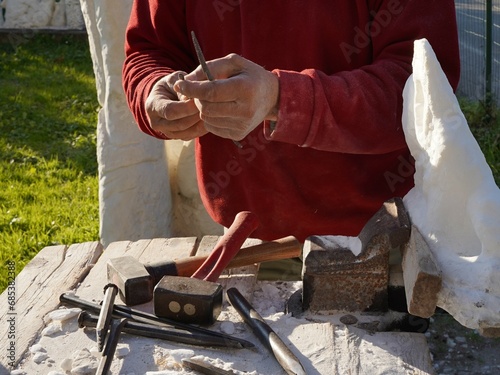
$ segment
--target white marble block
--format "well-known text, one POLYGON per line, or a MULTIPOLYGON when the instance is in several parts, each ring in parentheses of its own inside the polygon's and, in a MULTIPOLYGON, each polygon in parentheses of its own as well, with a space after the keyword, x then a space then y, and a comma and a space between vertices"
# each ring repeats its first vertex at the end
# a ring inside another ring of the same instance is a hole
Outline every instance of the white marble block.
POLYGON ((438 263, 443 275, 443 285, 438 297, 438 305, 447 311, 462 325, 479 330, 484 336, 500 336, 500 191, 482 152, 471 132, 450 85, 428 41, 424 39, 415 42, 413 72, 404 90, 404 105, 403 122, 406 139, 416 163, 415 186, 403 199, 413 223, 423 235, 438 263))

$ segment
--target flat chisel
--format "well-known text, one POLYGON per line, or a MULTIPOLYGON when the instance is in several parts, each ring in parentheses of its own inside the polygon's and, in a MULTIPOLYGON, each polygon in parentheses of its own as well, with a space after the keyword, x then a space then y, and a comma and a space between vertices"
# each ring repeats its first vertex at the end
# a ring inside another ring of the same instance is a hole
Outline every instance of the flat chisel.
POLYGON ((98 351, 101 352, 103 351, 104 345, 108 331, 109 330, 113 312, 115 298, 118 292, 118 287, 113 284, 107 284, 104 288, 104 297, 102 303, 100 312, 96 327, 96 336, 98 351))
POLYGON ((95 375, 108 375, 113 359, 120 336, 122 330, 127 321, 124 317, 120 319, 112 319, 110 323, 108 338, 104 347, 100 361, 97 369, 95 375))

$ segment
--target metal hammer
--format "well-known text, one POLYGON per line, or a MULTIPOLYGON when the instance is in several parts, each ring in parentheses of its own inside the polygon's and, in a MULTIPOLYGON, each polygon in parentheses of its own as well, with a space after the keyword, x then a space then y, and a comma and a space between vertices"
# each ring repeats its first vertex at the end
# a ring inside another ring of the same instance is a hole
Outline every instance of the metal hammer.
POLYGON ((221 285, 215 282, 226 267, 242 246, 244 242, 257 227, 258 223, 257 217, 250 212, 245 211, 237 214, 232 224, 228 230, 219 240, 206 260, 191 277, 164 276, 156 286, 154 290, 154 311, 157 316, 184 322, 208 325, 214 323, 221 311, 223 298, 221 285))
MULTIPOLYGON (((164 275, 189 277, 207 260, 207 256, 196 256, 173 260, 168 260, 144 265, 131 255, 110 259, 107 264, 108 281, 118 286, 121 298, 126 305, 132 306, 148 302, 153 299, 153 290, 164 275)), ((235 268, 268 261, 299 257, 302 252, 302 245, 293 235, 279 239, 244 248, 230 261, 226 268, 235 268)))

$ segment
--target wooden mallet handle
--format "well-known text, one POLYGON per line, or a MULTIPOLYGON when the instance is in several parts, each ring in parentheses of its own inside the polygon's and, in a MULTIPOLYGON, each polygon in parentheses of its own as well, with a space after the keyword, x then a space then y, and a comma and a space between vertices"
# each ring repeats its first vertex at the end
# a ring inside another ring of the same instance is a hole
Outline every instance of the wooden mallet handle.
MULTIPOLYGON (((243 248, 236 255, 227 265, 226 269, 242 267, 264 262, 295 258, 300 257, 302 253, 302 243, 297 240, 294 236, 288 236, 279 239, 243 248)), ((175 260, 176 267, 178 276, 191 277, 196 270, 200 267, 207 258, 207 256, 194 256, 175 260)))
POLYGON ((242 211, 237 214, 233 222, 224 235, 219 240, 212 251, 199 269, 195 271, 191 277, 208 281, 215 282, 226 267, 239 251, 245 241, 258 226, 259 223, 256 215, 248 211, 242 211))

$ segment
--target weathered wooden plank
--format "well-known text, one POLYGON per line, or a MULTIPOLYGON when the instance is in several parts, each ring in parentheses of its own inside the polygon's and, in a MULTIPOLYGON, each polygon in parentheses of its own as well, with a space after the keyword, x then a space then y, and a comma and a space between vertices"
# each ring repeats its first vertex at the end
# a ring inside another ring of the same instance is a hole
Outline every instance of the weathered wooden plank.
MULTIPOLYGON (((233 287, 237 288, 244 297, 251 303, 254 297, 253 293, 257 279, 257 276, 259 268, 259 263, 254 265, 230 269, 225 271, 219 280, 219 281, 223 286, 225 291, 233 287)), ((252 239, 247 239, 242 248, 256 245, 262 243, 262 240, 252 239)))
MULTIPOLYGON (((257 265, 235 268, 224 271, 218 281, 223 286, 224 290, 234 287, 238 288, 245 297, 251 301, 253 294, 252 292, 257 278, 258 266, 257 265)), ((196 255, 208 255, 213 249, 219 238, 218 236, 205 236, 200 242, 196 255)), ((244 243, 242 247, 243 248, 263 243, 261 240, 253 239, 247 239, 244 243)), ((226 299, 224 299, 225 306, 227 303, 226 299)))
MULTIPOLYGON (((120 241, 112 243, 105 249, 95 265, 90 271, 80 285, 72 285, 53 292, 54 297, 57 301, 60 294, 66 290, 74 289, 76 295, 87 300, 99 302, 103 296, 103 287, 107 282, 107 260, 111 258, 126 255, 137 257, 141 262, 146 263, 162 260, 182 258, 189 256, 195 252, 197 238, 187 238, 155 239, 140 240, 134 242, 126 241, 120 241)), ((72 358, 75 351, 91 349, 95 344, 93 335, 76 327, 75 319, 63 326, 64 335, 57 335, 39 336, 40 331, 46 327, 42 319, 38 319, 40 327, 35 330, 36 343, 41 345, 46 351, 54 366, 49 361, 37 365, 33 360, 33 355, 28 354, 24 356, 25 362, 20 367, 28 374, 48 373, 53 366, 55 371, 60 363, 64 358, 72 358)), ((159 341, 137 338, 140 343, 136 351, 136 355, 140 352, 139 348, 152 342, 155 343, 159 341)), ((133 307, 152 313, 152 303, 133 307)), ((57 302, 49 310, 57 309, 57 302)), ((39 293, 38 288, 33 288, 33 293, 39 293)), ((147 363, 150 369, 155 363, 147 363)), ((119 373, 115 368, 111 373, 119 373)), ((141 360, 139 356, 136 360, 141 360)), ((53 258, 51 261, 56 262, 53 258)))
POLYGON ((13 359, 1 355, 1 364, 8 368, 10 364, 18 362, 36 338, 44 326, 43 317, 49 312, 57 308, 59 304, 59 296, 62 292, 72 289, 85 277, 102 252, 102 246, 97 242, 89 242, 80 244, 75 244, 68 247, 63 245, 46 247, 39 252, 31 262, 20 272, 11 288, 2 293, 0 311, 0 321, 4 322, 0 328, 0 337, 4 338, 0 343, 0 353, 13 352, 13 359), (15 291, 15 304, 9 305, 8 296, 9 291, 15 291), (12 346, 14 350, 8 350, 12 346), (11 321, 12 325, 6 323, 11 321), (13 338, 6 340, 9 336, 13 338))
MULTIPOLYGON (((368 375, 377 374, 404 374, 421 375, 434 373, 426 339, 423 334, 398 332, 379 332, 372 334, 362 330, 348 326, 344 328, 336 327, 333 337, 334 337, 333 349, 335 353, 334 358, 334 364, 332 373, 368 375)), ((308 333, 313 335, 313 326, 308 326, 308 333)))

